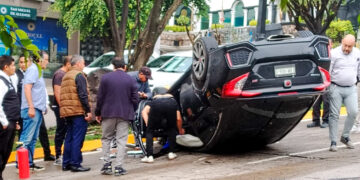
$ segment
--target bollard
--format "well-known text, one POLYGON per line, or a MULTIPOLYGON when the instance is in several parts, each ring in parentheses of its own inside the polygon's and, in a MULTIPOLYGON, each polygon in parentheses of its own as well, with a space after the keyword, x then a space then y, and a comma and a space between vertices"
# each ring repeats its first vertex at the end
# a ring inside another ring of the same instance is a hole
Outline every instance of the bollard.
POLYGON ((29 153, 27 149, 23 147, 19 147, 17 151, 18 164, 19 174, 19 179, 26 179, 30 178, 30 173, 29 164, 28 153, 29 153))

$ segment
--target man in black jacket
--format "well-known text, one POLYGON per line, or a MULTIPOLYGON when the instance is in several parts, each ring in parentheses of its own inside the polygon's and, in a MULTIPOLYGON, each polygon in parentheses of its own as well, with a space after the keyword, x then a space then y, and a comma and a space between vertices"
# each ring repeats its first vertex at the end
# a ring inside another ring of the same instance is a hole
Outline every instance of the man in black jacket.
POLYGON ((15 135, 16 123, 20 118, 20 105, 16 91, 15 85, 9 77, 15 73, 14 59, 9 56, 1 56, 0 59, 0 93, 0 145, 1 143, 0 150, 0 180, 2 180, 2 173, 6 166, 6 164, 11 152, 14 140, 15 135))

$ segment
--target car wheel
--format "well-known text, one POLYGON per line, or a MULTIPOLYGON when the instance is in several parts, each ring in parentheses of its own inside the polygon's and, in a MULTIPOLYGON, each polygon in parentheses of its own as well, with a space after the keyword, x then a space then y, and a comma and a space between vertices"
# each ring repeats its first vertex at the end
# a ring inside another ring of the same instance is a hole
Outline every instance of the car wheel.
POLYGON ((193 54, 192 71, 192 75, 194 84, 196 89, 202 89, 204 85, 206 78, 209 60, 209 52, 218 47, 217 41, 214 38, 210 37, 202 37, 195 42, 193 49, 193 54))

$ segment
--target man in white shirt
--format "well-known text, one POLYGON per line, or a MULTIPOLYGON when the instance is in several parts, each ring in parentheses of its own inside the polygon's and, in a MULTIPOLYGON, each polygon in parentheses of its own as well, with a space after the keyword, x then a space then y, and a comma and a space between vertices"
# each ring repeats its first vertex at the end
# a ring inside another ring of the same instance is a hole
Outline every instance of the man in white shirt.
POLYGON ((338 123, 341 105, 344 104, 346 108, 348 114, 345 122, 344 129, 342 133, 340 141, 346 145, 350 149, 354 149, 354 145, 352 143, 350 139, 350 131, 354 123, 354 121, 357 115, 358 108, 356 83, 358 74, 358 66, 360 58, 360 51, 356 48, 354 48, 355 42, 355 36, 348 34, 343 38, 341 46, 331 50, 331 63, 329 72, 331 76, 331 84, 329 88, 330 116, 329 114, 329 136, 330 134, 331 145, 329 150, 334 152, 337 151, 336 142, 337 141, 338 123))
POLYGON ((15 134, 16 124, 20 117, 20 105, 17 94, 16 89, 16 84, 11 80, 10 76, 14 75, 15 71, 14 59, 9 56, 1 56, 0 59, 0 120, 0 145, 1 143, 0 150, 0 180, 3 180, 2 173, 6 166, 6 164, 11 152, 14 140, 15 134))

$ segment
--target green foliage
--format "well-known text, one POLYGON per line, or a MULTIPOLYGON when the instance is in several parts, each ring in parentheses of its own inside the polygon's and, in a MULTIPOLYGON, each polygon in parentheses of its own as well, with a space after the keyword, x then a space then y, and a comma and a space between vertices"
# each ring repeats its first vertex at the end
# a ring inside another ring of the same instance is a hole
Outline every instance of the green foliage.
MULTIPOLYGON (((40 51, 36 45, 32 44, 32 42, 29 38, 27 34, 23 30, 19 29, 18 25, 17 25, 12 17, 8 15, 2 16, 4 15, 0 15, 0 39, 1 41, 4 45, 6 49, 10 48, 15 49, 15 48, 19 48, 25 56, 27 62, 27 58, 29 58, 30 54, 30 53, 34 55, 38 58, 40 58, 39 51, 40 51)), ((42 72, 41 68, 39 68, 39 77, 41 76, 41 72, 42 72)))
POLYGON ((358 22, 359 26, 360 24, 360 13, 357 18, 358 22))
POLYGON ((176 22, 180 25, 182 26, 186 26, 190 24, 190 18, 189 18, 186 16, 180 15, 182 16, 178 16, 180 17, 176 19, 176 22))
POLYGON ((331 22, 329 27, 326 31, 326 35, 330 38, 331 38, 335 46, 338 43, 340 43, 342 38, 347 34, 351 34, 355 35, 351 21, 347 20, 342 20, 338 19, 331 22))
MULTIPOLYGON (((249 26, 257 26, 257 21, 254 19, 253 19, 249 22, 249 26)), ((265 24, 270 24, 270 20, 266 19, 265 24)))
MULTIPOLYGON (((182 26, 174 25, 172 26, 168 25, 165 27, 165 31, 176 32, 186 32, 186 26, 182 26)), ((189 30, 191 29, 189 28, 188 28, 189 30)))
POLYGON ((211 29, 223 29, 225 27, 224 24, 212 24, 211 27, 211 29))

